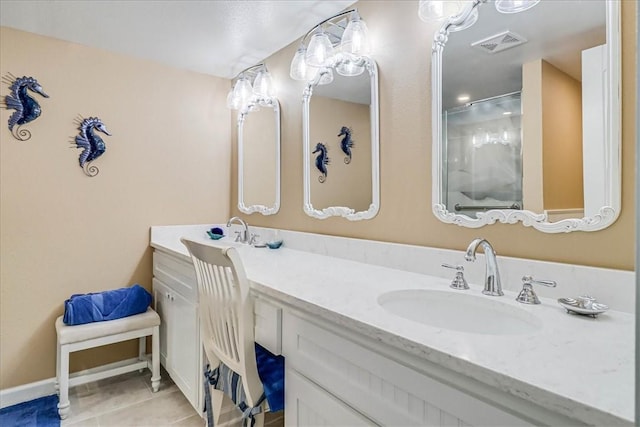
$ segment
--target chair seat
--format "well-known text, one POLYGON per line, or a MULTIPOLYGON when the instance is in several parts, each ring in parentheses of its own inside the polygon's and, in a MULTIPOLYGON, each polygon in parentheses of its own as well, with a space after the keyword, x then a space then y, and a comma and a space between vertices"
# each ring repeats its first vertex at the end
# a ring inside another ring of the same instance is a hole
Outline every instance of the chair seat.
POLYGON ((63 315, 57 318, 55 324, 59 345, 75 343, 136 330, 153 327, 160 325, 160 316, 152 309, 148 307, 147 312, 118 319, 70 326, 63 323, 63 315))

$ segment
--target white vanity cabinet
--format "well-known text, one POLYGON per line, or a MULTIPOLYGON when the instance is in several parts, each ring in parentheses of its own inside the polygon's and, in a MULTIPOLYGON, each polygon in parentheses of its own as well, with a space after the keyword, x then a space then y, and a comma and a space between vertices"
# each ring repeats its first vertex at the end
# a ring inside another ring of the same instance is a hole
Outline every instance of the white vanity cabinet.
MULTIPOLYGON (((401 289, 424 289, 442 292, 450 281, 420 270, 425 259, 454 263, 461 254, 428 248, 337 238, 288 231, 283 233, 287 246, 277 252, 235 244, 247 272, 255 302, 255 340, 275 353, 285 355, 285 423, 289 426, 353 426, 364 425, 407 426, 518 426, 633 425, 634 324, 633 308, 624 303, 635 290, 634 273, 504 258, 501 267, 505 277, 520 279, 523 269, 541 276, 551 274, 565 283, 589 284, 562 290, 571 296, 581 289, 599 289, 597 283, 613 283, 619 287, 605 295, 626 311, 610 310, 601 320, 569 316, 548 297, 537 307, 521 307, 509 297, 500 302, 539 317, 542 326, 532 334, 500 335, 468 333, 425 326, 388 312, 379 303, 381 295, 401 289), (407 271, 385 265, 384 257, 403 265, 407 261, 407 271), (310 252, 325 247, 332 257, 310 252), (350 256, 362 250, 361 258, 352 260, 350 256), (584 378, 589 378, 590 387, 585 387, 584 378), (305 250, 295 248, 303 242, 305 250)), ((212 225, 152 227, 151 240, 154 253, 154 289, 162 321, 162 361, 183 391, 181 368, 192 366, 198 402, 201 398, 199 348, 194 271, 180 236, 209 243, 203 232, 212 225), (178 341, 179 328, 190 328, 196 338, 178 341), (196 326, 185 320, 190 309, 196 326)), ((468 292, 482 298, 479 285, 468 292)))
POLYGON ((153 257, 153 292, 155 308, 161 318, 160 335, 160 343, 161 363, 178 387, 193 406, 197 409, 199 405, 201 384, 200 341, 197 310, 197 288, 194 270, 192 266, 177 258, 161 252, 155 251, 153 257))

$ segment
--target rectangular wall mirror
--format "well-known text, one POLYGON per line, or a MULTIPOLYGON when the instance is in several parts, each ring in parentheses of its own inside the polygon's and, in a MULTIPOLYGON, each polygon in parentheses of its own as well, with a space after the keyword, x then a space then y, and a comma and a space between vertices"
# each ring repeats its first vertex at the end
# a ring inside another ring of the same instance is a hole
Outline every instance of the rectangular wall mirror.
POLYGON ((492 0, 473 0, 459 15, 449 18, 435 36, 432 55, 433 123, 433 210, 436 217, 445 222, 474 228, 497 222, 512 223, 519 222, 545 232, 592 231, 602 229, 613 223, 620 213, 620 6, 618 1, 598 0, 565 0, 541 1, 529 9, 516 13, 501 13, 492 0))
POLYGON ((239 110, 237 122, 238 144, 238 207, 241 212, 249 214, 256 212, 266 215, 271 215, 278 212, 280 203, 280 107, 276 98, 251 103, 246 109, 239 110))
POLYGON ((363 72, 355 76, 344 76, 334 67, 322 68, 315 79, 307 84, 303 97, 304 210, 310 216, 321 219, 331 216, 341 216, 351 220, 369 219, 375 216, 379 208, 378 78, 376 64, 371 58, 362 57, 363 72))

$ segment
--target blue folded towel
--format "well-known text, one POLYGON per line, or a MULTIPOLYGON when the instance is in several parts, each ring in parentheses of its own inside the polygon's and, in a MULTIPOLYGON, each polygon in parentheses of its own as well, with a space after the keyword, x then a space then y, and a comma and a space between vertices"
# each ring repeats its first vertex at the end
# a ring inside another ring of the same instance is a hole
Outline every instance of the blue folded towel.
POLYGON ((68 325, 76 325, 101 321, 107 321, 142 313, 146 311, 152 299, 151 294, 138 284, 136 284, 131 287, 123 288, 96 293, 80 294, 75 294, 65 301, 65 309, 63 322, 68 325))

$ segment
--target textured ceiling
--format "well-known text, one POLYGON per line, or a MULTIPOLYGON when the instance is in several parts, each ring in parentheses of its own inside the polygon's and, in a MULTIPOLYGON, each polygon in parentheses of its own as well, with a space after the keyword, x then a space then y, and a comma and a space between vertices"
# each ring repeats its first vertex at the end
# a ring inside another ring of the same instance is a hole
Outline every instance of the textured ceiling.
POLYGON ((261 61, 302 36, 317 23, 353 4, 354 0, 324 0, 234 1, 212 0, 208 1, 142 0, 112 1, 64 0, 0 0, 0 25, 155 61, 176 67, 227 78, 232 78, 240 71, 261 61))

